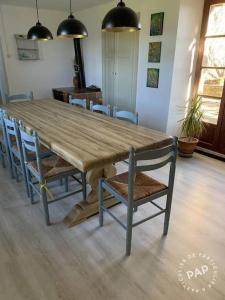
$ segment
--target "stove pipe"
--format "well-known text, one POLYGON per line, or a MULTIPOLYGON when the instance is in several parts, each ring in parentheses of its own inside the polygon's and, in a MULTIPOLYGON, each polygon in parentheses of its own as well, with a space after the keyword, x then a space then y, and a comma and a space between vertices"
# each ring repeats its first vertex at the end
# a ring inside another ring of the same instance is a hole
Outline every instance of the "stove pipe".
POLYGON ((75 53, 74 64, 75 75, 74 80, 74 84, 75 88, 81 89, 86 88, 85 74, 84 69, 83 59, 82 52, 81 48, 80 39, 74 39, 74 49, 75 53))

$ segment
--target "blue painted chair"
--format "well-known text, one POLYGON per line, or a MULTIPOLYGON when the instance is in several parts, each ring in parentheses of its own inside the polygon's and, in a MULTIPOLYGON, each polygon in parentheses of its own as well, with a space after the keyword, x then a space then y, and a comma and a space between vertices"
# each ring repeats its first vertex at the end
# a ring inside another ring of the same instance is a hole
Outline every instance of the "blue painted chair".
POLYGON ((83 197, 86 198, 86 175, 75 168, 70 164, 58 156, 54 155, 50 157, 45 158, 41 158, 40 151, 40 143, 39 138, 36 132, 27 133, 21 125, 20 129, 20 133, 21 137, 23 154, 27 173, 29 191, 31 198, 32 203, 34 203, 34 193, 37 193, 40 197, 43 203, 46 224, 50 226, 49 206, 50 204, 68 197, 78 193, 83 192, 83 197), (59 180, 65 180, 65 192, 57 197, 53 196, 53 195, 49 188, 49 183, 53 182, 59 180), (82 182, 82 188, 75 191, 69 192, 69 185, 68 180, 69 176, 73 177, 77 174, 81 174, 82 182), (31 153, 35 154, 36 160, 34 161, 29 161, 29 155, 31 153))
POLYGON ((82 109, 87 109, 87 104, 86 99, 73 99, 72 96, 69 96, 69 102, 71 105, 75 105, 84 108, 82 109))
POLYGON ((17 182, 19 181, 19 175, 22 175, 23 179, 24 179, 26 191, 29 197, 29 193, 27 180, 25 168, 24 161, 22 153, 21 143, 19 135, 19 132, 16 120, 14 118, 10 119, 5 115, 4 116, 4 122, 7 141, 12 169, 13 173, 13 177, 16 178, 17 182))
POLYGON ((6 99, 6 101, 7 103, 14 102, 26 101, 30 101, 33 100, 33 92, 31 91, 32 92, 22 94, 8 95, 7 94, 5 95, 6 99))
MULTIPOLYGON (((123 120, 128 121, 137 125, 139 124, 139 118, 138 113, 135 113, 127 111, 117 111, 117 107, 115 106, 114 105, 113 112, 113 117, 116 118, 123 120)), ((130 163, 126 160, 122 161, 126 164, 128 164, 130 163)))
MULTIPOLYGON (((18 126, 16 119, 12 118, 9 118, 5 112, 4 117, 4 122, 7 144, 7 145, 9 153, 10 163, 12 170, 12 177, 16 179, 18 183, 19 179, 19 175, 22 175, 24 181, 27 194, 28 198, 29 196, 29 191, 26 171, 25 168, 24 159, 22 149, 20 134, 18 126)), ((40 148, 41 150, 41 157, 48 157, 52 155, 53 153, 45 147, 42 144, 40 148)), ((35 156, 31 153, 29 155, 29 159, 31 160, 35 160, 35 156)))
POLYGON ((113 117, 116 118, 129 121, 137 125, 139 124, 139 118, 138 113, 134 113, 127 111, 117 111, 117 107, 114 107, 113 112, 113 117))
POLYGON ((100 112, 106 114, 108 116, 110 116, 110 112, 111 110, 110 105, 100 105, 98 104, 94 105, 93 101, 90 101, 90 111, 95 112, 93 111, 98 112, 100 112))
POLYGON ((114 218, 126 231, 126 255, 130 255, 131 251, 132 229, 137 226, 153 218, 162 214, 165 214, 164 227, 164 235, 167 235, 168 231, 170 216, 174 183, 177 152, 177 139, 175 136, 167 147, 156 149, 136 152, 131 146, 129 158, 129 171, 125 173, 106 179, 102 178, 99 182, 99 218, 100 226, 103 226, 103 213, 106 212, 114 218), (104 191, 108 192, 114 198, 127 206, 127 220, 125 224, 120 220, 108 209, 104 205, 104 191), (146 204, 147 203, 152 203, 158 210, 158 212, 146 218, 135 223, 133 221, 133 215, 138 206, 146 204), (167 184, 162 183, 143 173, 147 171, 156 170, 163 167, 170 163, 169 179, 167 184), (164 196, 167 197, 165 208, 153 201, 164 196), (140 162, 145 161, 145 164, 140 162))
POLYGON ((6 162, 8 159, 6 158, 9 158, 9 152, 7 157, 7 150, 8 150, 6 137, 5 130, 4 121, 3 114, 4 116, 4 112, 0 107, 0 157, 3 169, 4 168, 6 167, 6 162))

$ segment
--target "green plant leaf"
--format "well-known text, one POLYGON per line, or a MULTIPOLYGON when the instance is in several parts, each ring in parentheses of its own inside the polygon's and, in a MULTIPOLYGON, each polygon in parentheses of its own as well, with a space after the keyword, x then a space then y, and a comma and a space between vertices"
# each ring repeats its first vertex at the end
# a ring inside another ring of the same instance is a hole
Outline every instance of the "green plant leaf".
POLYGON ((191 102, 189 109, 185 118, 177 122, 182 122, 181 130, 181 134, 185 135, 184 136, 189 138, 196 137, 198 138, 203 132, 205 130, 205 126, 203 122, 204 116, 204 112, 202 109, 202 98, 198 96, 197 95, 191 102))

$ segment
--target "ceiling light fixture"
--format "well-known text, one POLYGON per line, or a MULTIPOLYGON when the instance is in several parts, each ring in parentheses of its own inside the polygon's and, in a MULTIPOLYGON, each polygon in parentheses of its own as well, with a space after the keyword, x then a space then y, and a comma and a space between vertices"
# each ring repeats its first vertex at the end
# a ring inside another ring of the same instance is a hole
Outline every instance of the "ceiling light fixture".
POLYGON ((86 27, 78 20, 74 18, 72 11, 72 7, 71 0, 70 1, 70 14, 66 20, 62 21, 58 27, 57 34, 58 37, 61 38, 68 38, 79 39, 84 38, 88 36, 88 33, 86 27))
POLYGON ((52 40, 53 38, 52 33, 46 27, 42 26, 42 25, 39 20, 39 13, 37 0, 36 0, 36 4, 37 18, 38 21, 35 26, 34 26, 29 30, 27 35, 27 39, 32 40, 36 40, 45 41, 52 40))
POLYGON ((141 25, 140 25, 138 16, 137 15, 133 10, 127 7, 126 7, 125 3, 121 0, 118 4, 116 8, 111 9, 106 15, 103 21, 102 26, 102 31, 105 32, 105 31, 112 32, 132 32, 137 31, 141 29, 141 25))

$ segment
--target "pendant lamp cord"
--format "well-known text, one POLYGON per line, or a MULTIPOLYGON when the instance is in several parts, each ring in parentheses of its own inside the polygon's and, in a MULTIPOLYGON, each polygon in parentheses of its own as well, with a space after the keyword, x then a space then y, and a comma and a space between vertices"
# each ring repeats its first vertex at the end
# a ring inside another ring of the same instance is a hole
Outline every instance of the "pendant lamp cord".
POLYGON ((70 13, 72 16, 72 2, 71 4, 72 0, 70 0, 70 13))
POLYGON ((39 13, 37 0, 36 1, 36 5, 37 17, 39 23, 39 13))

